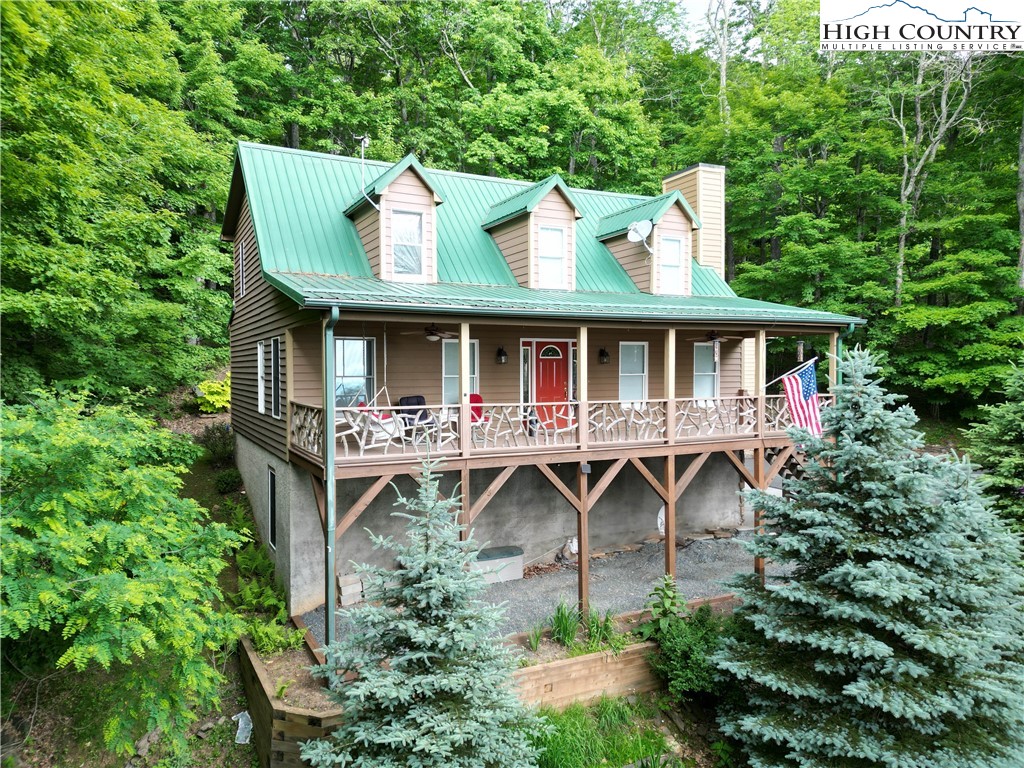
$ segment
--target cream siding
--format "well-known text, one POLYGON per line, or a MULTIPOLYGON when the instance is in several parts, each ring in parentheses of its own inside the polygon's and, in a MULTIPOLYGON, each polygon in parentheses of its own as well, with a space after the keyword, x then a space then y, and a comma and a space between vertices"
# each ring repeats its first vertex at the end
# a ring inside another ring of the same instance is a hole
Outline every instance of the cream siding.
POLYGON ((287 329, 319 321, 319 313, 303 310, 264 280, 253 226, 247 201, 243 201, 236 230, 234 245, 236 260, 240 245, 244 243, 246 294, 236 301, 230 328, 231 354, 231 420, 235 430, 280 458, 287 458, 287 404, 284 400, 289 390, 287 361, 292 355, 287 346, 287 329), (271 339, 280 338, 282 418, 273 418, 270 412, 271 339), (260 340, 265 342, 265 370, 268 377, 266 395, 266 414, 257 412, 257 344, 260 340))
POLYGON ((490 232, 496 244, 508 263, 516 280, 521 287, 529 287, 530 242, 529 235, 530 216, 521 216, 513 221, 504 223, 493 228, 490 232))
MULTIPOLYGON (((742 340, 722 340, 720 344, 719 379, 719 397, 734 397, 742 387, 741 352, 742 340)), ((694 342, 683 338, 691 335, 686 331, 677 331, 677 378, 676 382, 677 398, 693 398, 694 352, 694 342)))
POLYGON ((640 291, 647 293, 652 293, 652 265, 650 255, 641 243, 630 242, 624 234, 605 241, 605 245, 620 264, 640 291))
POLYGON ((693 230, 691 222, 679 206, 674 204, 663 216, 654 228, 653 235, 654 247, 652 287, 651 293, 669 293, 660 285, 660 256, 663 251, 662 244, 663 238, 677 238, 682 241, 683 247, 681 266, 683 273, 683 296, 691 295, 691 271, 692 237, 693 230))
POLYGON ((381 278, 387 280, 401 279, 413 281, 413 278, 395 278, 393 257, 391 216, 396 211, 423 213, 423 254, 424 278, 415 281, 419 282, 437 282, 436 237, 436 220, 434 194, 426 187, 415 172, 410 168, 397 177, 382 193, 380 199, 382 222, 382 238, 383 246, 381 278))
POLYGON ((693 209, 701 223, 701 228, 692 230, 693 252, 699 264, 712 268, 724 279, 725 225, 725 171, 724 166, 700 164, 663 180, 663 192, 679 190, 693 209))
POLYGON ((559 227, 565 230, 566 263, 566 289, 575 291, 575 215, 572 207, 557 189, 552 189, 541 201, 530 215, 531 245, 530 288, 540 288, 539 267, 539 233, 541 227, 559 227))
POLYGON ((381 224, 379 212, 367 203, 360 214, 355 218, 354 222, 368 260, 373 275, 379 278, 381 277, 381 224))

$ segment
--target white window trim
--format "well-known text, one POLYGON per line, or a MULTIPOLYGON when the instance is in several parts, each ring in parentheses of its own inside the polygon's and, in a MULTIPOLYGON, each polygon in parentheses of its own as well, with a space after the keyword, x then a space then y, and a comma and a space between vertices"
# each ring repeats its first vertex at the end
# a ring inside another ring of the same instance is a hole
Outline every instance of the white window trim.
POLYGON ((539 289, 558 290, 569 290, 569 253, 567 231, 567 227, 538 224, 537 237, 537 284, 539 289), (562 246, 561 263, 561 275, 560 284, 556 286, 544 284, 542 274, 541 263, 545 261, 554 261, 554 259, 544 259, 541 248, 542 239, 541 235, 545 230, 558 231, 561 235, 562 246))
POLYGON ((238 247, 239 274, 238 293, 238 298, 243 298, 246 292, 245 271, 245 249, 243 240, 238 240, 238 247))
MULTIPOLYGON (((698 397, 696 393, 696 376, 709 376, 709 373, 698 373, 696 364, 697 350, 698 347, 708 347, 712 349, 713 356, 713 350, 714 342, 694 342, 693 347, 694 347, 693 370, 694 372, 693 391, 695 399, 705 400, 707 398, 698 397)), ((715 384, 713 398, 717 400, 720 396, 721 366, 721 360, 715 362, 714 379, 715 384)))
POLYGON ((642 406, 649 399, 649 342, 619 341, 619 368, 618 372, 619 392, 619 402, 634 407, 642 406), (622 362, 625 356, 622 354, 624 346, 640 346, 643 348, 644 362, 644 371, 642 374, 630 373, 623 373, 622 368, 622 362), (631 377, 635 377, 642 376, 643 386, 643 396, 641 401, 623 399, 621 392, 621 384, 623 375, 631 377))
POLYGON ((665 236, 660 239, 659 257, 657 261, 658 267, 658 293, 669 295, 686 295, 686 273, 685 266, 686 252, 684 238, 675 236, 665 236), (664 274, 666 246, 668 242, 678 243, 679 261, 677 267, 679 273, 680 291, 671 290, 665 285, 664 274))
POLYGON ((266 357, 265 342, 261 340, 257 342, 257 410, 259 414, 266 414, 266 357))
POLYGON ((389 241, 391 262, 390 269, 393 280, 397 282, 426 283, 430 281, 430 270, 428 270, 427 237, 426 232, 428 211, 391 208, 390 212, 391 220, 391 233, 389 241), (396 214, 414 215, 420 217, 420 233, 421 237, 420 248, 420 254, 421 270, 419 274, 400 274, 396 271, 395 254, 396 241, 395 236, 394 218, 396 214))
POLYGON ((376 389, 376 383, 377 379, 376 374, 377 361, 376 356, 377 352, 376 347, 376 337, 369 336, 363 337, 354 337, 350 336, 342 337, 336 336, 334 340, 335 346, 335 360, 334 387, 336 392, 338 375, 337 376, 338 343, 344 341, 360 341, 364 343, 368 343, 374 348, 371 357, 373 367, 369 374, 370 385, 367 389, 367 394, 368 402, 372 402, 378 393, 376 389))
POLYGON ((276 551, 277 494, 276 483, 276 472, 272 466, 268 466, 267 485, 267 502, 268 524, 267 543, 269 548, 276 551))
MULTIPOLYGON (((442 366, 442 380, 441 385, 442 401, 443 405, 459 405, 461 400, 461 392, 458 401, 451 403, 444 402, 445 380, 452 377, 456 379, 456 388, 458 392, 459 371, 457 366, 454 373, 449 373, 447 370, 445 349, 450 345, 458 347, 459 341, 455 339, 443 339, 441 348, 442 366)), ((470 376, 470 393, 479 393, 480 368, 479 339, 470 339, 470 353, 474 363, 473 368, 476 372, 475 376, 470 376)))
POLYGON ((282 404, 282 399, 283 393, 281 383, 282 362, 281 359, 281 342, 280 337, 272 337, 271 342, 271 416, 276 419, 281 419, 283 411, 282 404))

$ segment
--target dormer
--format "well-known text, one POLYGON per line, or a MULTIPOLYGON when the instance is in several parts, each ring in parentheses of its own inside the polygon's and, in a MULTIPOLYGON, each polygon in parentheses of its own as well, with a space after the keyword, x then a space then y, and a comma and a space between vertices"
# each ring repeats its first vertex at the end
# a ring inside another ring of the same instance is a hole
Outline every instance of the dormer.
POLYGON ((556 174, 494 204, 481 224, 491 235, 504 256, 520 286, 532 289, 552 289, 575 290, 576 276, 576 220, 582 217, 565 182, 556 174))
POLYGON ((673 191, 602 218, 598 224, 596 236, 608 248, 642 292, 665 295, 691 296, 692 250, 693 231, 700 228, 700 221, 680 192, 673 191), (644 236, 629 237, 630 225, 635 225, 644 236), (644 222, 649 222, 649 228, 645 228, 644 222))
POLYGON ((362 193, 344 212, 354 222, 374 275, 383 280, 399 282, 437 283, 437 227, 436 206, 443 202, 422 165, 410 154, 365 186, 362 193))

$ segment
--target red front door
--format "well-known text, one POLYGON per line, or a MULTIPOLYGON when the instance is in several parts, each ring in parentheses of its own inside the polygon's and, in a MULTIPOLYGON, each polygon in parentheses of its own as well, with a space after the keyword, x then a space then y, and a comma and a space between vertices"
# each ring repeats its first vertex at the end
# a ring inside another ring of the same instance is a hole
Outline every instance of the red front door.
POLYGON ((537 415, 540 421, 547 426, 557 429, 568 426, 572 420, 572 412, 569 404, 570 370, 571 358, 569 341, 537 341, 532 343, 534 350, 534 398, 537 403, 556 403, 561 405, 540 405, 537 409, 537 415))

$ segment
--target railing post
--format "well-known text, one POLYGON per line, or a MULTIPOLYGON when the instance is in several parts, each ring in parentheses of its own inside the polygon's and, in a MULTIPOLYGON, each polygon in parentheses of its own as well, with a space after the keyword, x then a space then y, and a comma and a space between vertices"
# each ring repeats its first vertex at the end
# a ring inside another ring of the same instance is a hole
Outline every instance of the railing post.
POLYGON ((756 406, 756 432, 759 439, 764 439, 765 429, 766 387, 766 332, 758 329, 755 333, 755 390, 757 399, 756 406))
POLYGON ((460 406, 458 415, 460 447, 462 458, 469 457, 471 442, 471 424, 469 400, 471 386, 470 363, 470 323, 461 321, 459 328, 459 380, 460 406))
POLYGON ((676 328, 668 328, 665 333, 664 363, 665 367, 664 378, 664 386, 666 402, 666 424, 667 442, 670 446, 675 443, 676 407, 676 328))
POLYGON ((578 445, 580 450, 587 451, 589 432, 589 399, 588 376, 589 359, 588 340, 588 327, 580 326, 577 331, 577 380, 576 384, 578 445))

